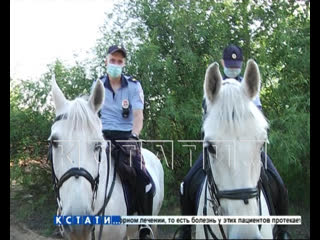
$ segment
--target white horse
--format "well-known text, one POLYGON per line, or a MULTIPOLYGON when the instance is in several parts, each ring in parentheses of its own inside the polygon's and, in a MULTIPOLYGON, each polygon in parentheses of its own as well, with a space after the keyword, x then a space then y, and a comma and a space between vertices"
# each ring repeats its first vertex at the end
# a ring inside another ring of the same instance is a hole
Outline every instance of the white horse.
MULTIPOLYGON (((245 72, 244 79, 241 83, 234 79, 227 79, 222 81, 218 63, 214 63, 209 66, 206 72, 204 84, 204 95, 207 105, 207 116, 203 124, 205 148, 205 157, 207 166, 210 166, 207 177, 203 185, 197 215, 251 216, 269 216, 269 212, 265 197, 258 184, 261 168, 260 151, 267 138, 267 132, 268 124, 265 118, 252 101, 259 91, 260 85, 260 74, 257 64, 252 60, 248 60, 245 72)), ((273 225, 256 225, 252 224, 242 225, 223 225, 196 225, 196 239, 203 239, 207 238, 250 239, 273 238, 272 231, 273 225)))
MULTIPOLYGON (((114 170, 114 159, 110 160, 111 165, 107 162, 106 148, 107 144, 104 139, 102 133, 102 125, 97 113, 103 105, 105 93, 102 82, 98 80, 92 92, 87 101, 84 97, 75 99, 71 101, 67 100, 53 78, 52 83, 52 92, 56 115, 56 119, 51 129, 51 134, 49 138, 52 147, 50 149, 53 175, 58 204, 58 215, 127 215, 126 205, 121 182, 119 177, 114 170), (109 201, 107 198, 113 187, 109 201), (115 180, 113 185, 113 176, 115 176, 115 180), (104 204, 107 206, 103 209, 104 204)), ((164 195, 164 174, 162 166, 159 159, 151 152, 146 149, 141 149, 145 160, 146 166, 156 185, 156 192, 153 201, 153 215, 158 215, 161 207, 164 195)), ((92 226, 84 225, 63 225, 63 234, 66 239, 91 239, 92 233, 92 226)), ((101 232, 103 239, 123 239, 126 237, 133 237, 128 234, 127 225, 104 225, 101 232)), ((95 239, 99 239, 100 225, 95 225, 95 239)), ((138 227, 131 225, 132 231, 136 234, 138 227)), ((156 226, 151 227, 155 231, 156 226)))

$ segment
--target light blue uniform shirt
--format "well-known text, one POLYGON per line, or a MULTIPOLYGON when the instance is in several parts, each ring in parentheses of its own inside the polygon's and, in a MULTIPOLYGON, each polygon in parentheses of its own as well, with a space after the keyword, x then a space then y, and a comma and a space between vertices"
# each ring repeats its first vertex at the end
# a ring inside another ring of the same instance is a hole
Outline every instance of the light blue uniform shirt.
MULTIPOLYGON (((104 76, 99 79, 104 83, 105 91, 105 100, 100 112, 101 116, 102 126, 103 130, 131 131, 133 127, 133 110, 139 109, 143 110, 144 106, 144 97, 143 90, 141 86, 140 82, 129 76, 122 74, 121 77, 121 87, 114 92, 110 84, 108 76, 104 76), (122 102, 128 99, 130 112, 128 117, 124 118, 122 115, 122 102)), ((95 80, 91 88, 92 90, 96 81, 95 80)))
MULTIPOLYGON (((262 110, 262 105, 260 99, 260 94, 258 91, 258 93, 254 99, 252 100, 255 105, 261 110, 262 110)), ((237 81, 241 82, 243 79, 243 77, 239 76, 235 78, 237 81)), ((224 81, 226 78, 226 76, 224 76, 224 81)))
MULTIPOLYGON (((258 92, 255 98, 252 100, 255 105, 261 110, 262 110, 262 105, 260 99, 260 93, 258 92)), ((237 78, 235 79, 238 80, 240 82, 244 79, 240 76, 237 78)))
MULTIPOLYGON (((258 110, 259 108, 262 112, 262 105, 260 99, 259 92, 253 100, 252 99, 253 103, 257 106, 258 110)), ((202 105, 202 113, 203 113, 202 117, 202 121, 204 121, 206 117, 207 109, 205 98, 203 98, 202 105)), ((235 78, 235 79, 240 82, 243 80, 243 76, 242 78, 240 75, 235 78)), ((224 74, 223 79, 223 80, 227 79, 227 78, 224 74)))

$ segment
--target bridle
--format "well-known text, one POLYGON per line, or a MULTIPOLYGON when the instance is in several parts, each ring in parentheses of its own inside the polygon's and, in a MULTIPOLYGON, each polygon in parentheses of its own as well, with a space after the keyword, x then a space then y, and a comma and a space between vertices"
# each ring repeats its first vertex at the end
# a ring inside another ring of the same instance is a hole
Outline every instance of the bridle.
MULTIPOLYGON (((93 206, 97 193, 99 182, 99 178, 102 149, 101 145, 98 145, 97 147, 99 151, 98 164, 98 173, 95 178, 85 169, 81 167, 75 167, 70 169, 63 174, 59 180, 55 173, 53 164, 53 160, 52 149, 53 141, 50 141, 49 145, 48 156, 48 161, 50 161, 51 167, 53 186, 57 201, 58 205, 58 212, 61 213, 62 207, 59 191, 64 182, 66 182, 69 178, 74 177, 76 178, 83 177, 90 182, 93 193, 92 206, 93 206)), ((113 179, 108 195, 104 194, 104 203, 96 215, 103 214, 106 207, 110 199, 114 187, 116 174, 116 170, 114 169, 113 179)), ((107 191, 109 179, 109 175, 110 169, 109 160, 107 159, 108 166, 107 169, 107 173, 106 186, 105 191, 107 191)), ((58 121, 63 119, 67 119, 67 114, 61 114, 55 118, 53 124, 58 121)), ((99 239, 101 239, 103 224, 100 224, 99 239)), ((96 238, 94 234, 95 228, 93 228, 92 235, 92 239, 96 238)), ((107 156, 108 158, 108 153, 107 156)))
MULTIPOLYGON (((261 208, 260 191, 262 187, 260 179, 257 184, 257 187, 249 188, 245 188, 230 190, 224 190, 220 191, 217 186, 215 182, 214 177, 211 170, 211 166, 209 160, 209 152, 208 147, 204 147, 204 158, 206 169, 205 167, 207 178, 205 186, 205 198, 203 210, 203 215, 207 216, 207 200, 209 200, 212 206, 215 216, 223 216, 222 210, 219 199, 243 200, 245 204, 248 204, 248 199, 256 198, 259 204, 259 211, 260 217, 262 212, 261 208), (207 189, 209 189, 210 199, 207 198, 207 189)), ((209 225, 203 225, 206 239, 208 239, 208 231, 213 239, 218 239, 214 233, 209 225)), ((227 239, 223 228, 221 224, 219 224, 219 228, 224 240, 227 239)), ((214 156, 215 152, 213 147, 211 151, 214 156)), ((261 229, 261 225, 259 225, 259 230, 261 229)))
MULTIPOLYGON (((53 160, 52 149, 53 141, 51 140, 49 144, 48 160, 50 161, 53 181, 53 186, 58 202, 62 201, 61 200, 60 197, 60 189, 64 182, 66 182, 69 178, 74 177, 76 178, 83 177, 87 180, 88 180, 91 185, 92 191, 93 191, 93 195, 94 197, 97 193, 98 186, 99 182, 99 174, 101 159, 102 147, 98 146, 99 150, 98 167, 98 173, 96 177, 95 178, 85 169, 81 167, 75 167, 70 169, 63 174, 60 179, 58 179, 55 173, 53 164, 53 160)), ((53 124, 58 121, 63 119, 67 119, 67 117, 65 114, 61 114, 54 120, 53 124)))

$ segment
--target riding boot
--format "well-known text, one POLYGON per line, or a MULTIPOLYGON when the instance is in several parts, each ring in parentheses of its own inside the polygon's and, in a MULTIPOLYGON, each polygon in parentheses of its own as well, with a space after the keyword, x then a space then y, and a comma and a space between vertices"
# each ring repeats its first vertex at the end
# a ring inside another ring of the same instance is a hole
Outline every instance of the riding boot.
MULTIPOLYGON (((180 197, 180 201, 181 215, 194 215, 190 213, 190 206, 188 206, 186 197, 185 196, 186 192, 184 186, 184 184, 181 185, 180 197)), ((177 237, 174 239, 191 239, 191 225, 181 225, 177 237)))
POLYGON ((275 239, 292 239, 291 236, 287 230, 285 225, 278 225, 277 230, 276 230, 274 235, 275 237, 275 239))
MULTIPOLYGON (((151 190, 150 191, 144 194, 143 195, 139 201, 140 208, 139 206, 139 209, 141 210, 138 211, 139 215, 149 216, 152 215, 153 205, 153 194, 151 190)), ((142 225, 140 225, 139 238, 140 239, 150 239, 150 226, 142 225)))
MULTIPOLYGON (((289 215, 289 209, 288 192, 280 175, 276 169, 268 155, 266 155, 262 150, 261 154, 261 158, 263 165, 261 173, 265 172, 265 176, 263 181, 265 185, 269 185, 267 187, 271 196, 269 200, 273 206, 271 213, 273 215, 289 215), (264 157, 267 156, 267 159, 264 157)), ((275 239, 290 239, 291 237, 287 230, 287 225, 276 225, 274 229, 273 236, 274 234, 275 239)), ((262 177, 263 173, 261 176, 262 177)))
MULTIPOLYGON (((289 213, 289 208, 288 203, 289 205, 288 196, 288 192, 283 183, 279 178, 280 177, 276 177, 274 173, 270 171, 266 171, 268 176, 269 184, 271 192, 272 201, 274 205, 275 214, 281 216, 290 214, 289 213)), ((287 229, 289 227, 286 225, 276 225, 275 232, 274 230, 274 235, 275 239, 291 239, 291 237, 287 229)))
MULTIPOLYGON (((279 201, 273 201, 276 203, 275 206, 276 215, 288 215, 288 193, 287 189, 283 186, 281 186, 279 185, 280 183, 278 181, 278 189, 279 187, 278 195, 279 193, 278 200, 279 201)), ((291 235, 289 233, 287 229, 289 227, 286 225, 277 225, 274 236, 275 236, 276 239, 291 239, 291 235)))

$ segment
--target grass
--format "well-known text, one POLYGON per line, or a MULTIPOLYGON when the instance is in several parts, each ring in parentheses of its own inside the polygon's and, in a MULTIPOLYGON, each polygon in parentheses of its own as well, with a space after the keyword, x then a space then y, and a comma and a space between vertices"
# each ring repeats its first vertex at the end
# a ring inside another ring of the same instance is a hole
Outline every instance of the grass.
POLYGON ((310 209, 308 205, 296 204, 291 204, 291 206, 289 209, 289 214, 292 215, 297 215, 301 216, 302 221, 302 225, 291 225, 288 227, 288 231, 289 231, 293 239, 310 239, 310 209))
POLYGON ((40 235, 48 237, 53 237, 56 233, 56 226, 53 225, 53 217, 56 213, 56 205, 55 198, 51 189, 48 189, 47 186, 37 186, 37 185, 27 189, 23 188, 19 185, 11 184, 10 195, 10 214, 12 217, 13 224, 14 222, 22 223, 28 228, 40 235))

